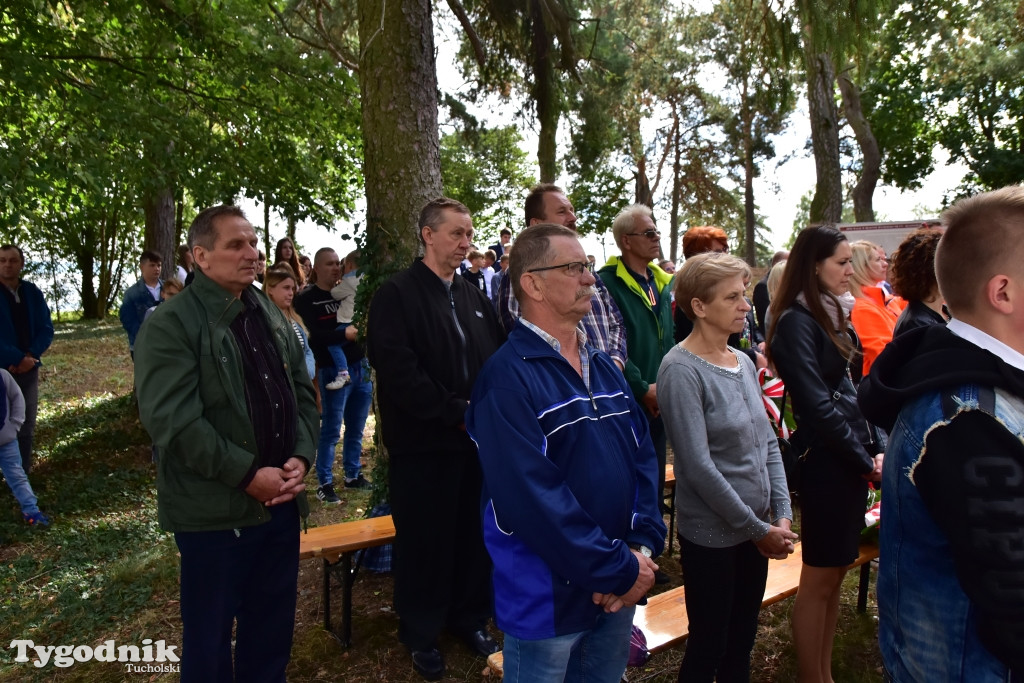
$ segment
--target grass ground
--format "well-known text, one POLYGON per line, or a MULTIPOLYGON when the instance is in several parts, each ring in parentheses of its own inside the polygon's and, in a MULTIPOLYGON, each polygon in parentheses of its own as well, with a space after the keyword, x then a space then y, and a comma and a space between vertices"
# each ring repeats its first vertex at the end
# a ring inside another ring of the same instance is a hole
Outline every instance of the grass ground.
MULTIPOLYGON (((116 322, 60 324, 42 373, 39 423, 36 438, 37 462, 30 477, 43 509, 54 518, 52 526, 45 530, 26 527, 7 488, 0 487, 0 639, 0 682, 177 680, 176 674, 128 674, 118 663, 86 662, 63 668, 14 662, 13 640, 30 639, 37 645, 99 645, 110 638, 118 644, 139 644, 146 638, 179 645, 181 632, 177 600, 178 557, 173 539, 156 525, 155 470, 150 461, 149 439, 139 423, 131 395, 132 369, 122 331, 116 322)), ((411 672, 407 655, 397 641, 397 618, 391 606, 391 576, 362 573, 354 589, 354 645, 346 651, 322 628, 321 565, 317 560, 300 564, 298 607, 289 680, 294 682, 331 681, 391 683, 420 680, 411 672)), ((881 681, 873 593, 867 615, 856 614, 856 578, 852 573, 845 584, 834 662, 836 682, 881 681)), ((795 663, 788 625, 792 601, 784 601, 763 611, 752 663, 754 681, 793 681, 795 663)), ((314 501, 310 526, 363 517, 370 492, 339 489, 343 505, 327 508, 314 501)), ((484 681, 485 662, 456 641, 443 641, 451 681, 484 681)), ((644 669, 628 671, 629 681, 674 682, 681 655, 679 649, 654 656, 644 669)), ((677 556, 663 558, 662 565, 674 580, 666 589, 681 583, 677 556)), ((374 455, 367 449, 367 468, 372 472, 374 455)), ((341 614, 335 601, 335 621, 341 614)))

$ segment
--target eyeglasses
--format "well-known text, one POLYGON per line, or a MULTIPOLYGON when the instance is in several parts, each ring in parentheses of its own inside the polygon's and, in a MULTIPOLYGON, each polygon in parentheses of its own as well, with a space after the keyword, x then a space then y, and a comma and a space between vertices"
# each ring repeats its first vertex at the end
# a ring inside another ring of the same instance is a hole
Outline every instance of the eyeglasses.
POLYGON ((568 263, 530 269, 526 271, 530 273, 560 269, 565 269, 565 273, 571 277, 579 277, 586 270, 590 270, 590 264, 587 262, 570 262, 568 263))
POLYGON ((652 240, 655 239, 659 239, 661 235, 660 231, 656 229, 649 229, 639 233, 627 233, 627 235, 632 236, 642 236, 652 240))

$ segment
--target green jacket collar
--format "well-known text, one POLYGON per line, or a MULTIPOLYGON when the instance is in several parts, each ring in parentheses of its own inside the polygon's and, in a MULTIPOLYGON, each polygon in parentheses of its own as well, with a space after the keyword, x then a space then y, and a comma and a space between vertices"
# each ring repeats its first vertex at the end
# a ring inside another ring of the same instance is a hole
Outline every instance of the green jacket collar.
MULTIPOLYGON (((602 270, 611 267, 615 267, 615 275, 626 284, 628 288, 646 300, 647 300, 647 295, 632 275, 619 256, 611 256, 602 270)), ((667 286, 672 279, 672 275, 666 272, 653 262, 647 265, 651 271, 659 293, 667 286)))

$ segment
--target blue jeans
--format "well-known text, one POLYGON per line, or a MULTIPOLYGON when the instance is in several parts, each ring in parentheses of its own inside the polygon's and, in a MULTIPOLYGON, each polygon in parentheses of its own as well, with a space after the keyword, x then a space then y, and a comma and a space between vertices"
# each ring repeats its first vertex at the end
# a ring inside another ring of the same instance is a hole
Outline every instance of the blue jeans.
POLYGON ((631 630, 635 607, 628 607, 613 613, 602 613, 595 628, 586 631, 540 640, 522 640, 506 634, 504 639, 503 668, 505 683, 550 683, 556 681, 576 681, 590 683, 619 683, 628 663, 631 630))
MULTIPOLYGON (((336 374, 345 371, 349 371, 348 363, 341 344, 333 344, 327 346, 327 350, 336 368, 336 374)), ((338 332, 342 332, 352 323, 340 323, 335 330, 338 332)))
POLYGON ((23 514, 30 515, 38 513, 37 499, 30 485, 22 464, 22 457, 17 439, 0 446, 0 468, 7 483, 20 506, 23 514))
POLYGON ((347 480, 358 477, 361 470, 362 437, 372 398, 372 385, 368 363, 365 358, 350 369, 351 382, 341 389, 332 391, 326 389, 326 384, 334 380, 337 374, 336 367, 321 368, 317 376, 321 399, 321 426, 315 467, 320 486, 333 483, 333 466, 336 446, 340 437, 342 421, 344 420, 345 432, 342 452, 344 475, 347 480))

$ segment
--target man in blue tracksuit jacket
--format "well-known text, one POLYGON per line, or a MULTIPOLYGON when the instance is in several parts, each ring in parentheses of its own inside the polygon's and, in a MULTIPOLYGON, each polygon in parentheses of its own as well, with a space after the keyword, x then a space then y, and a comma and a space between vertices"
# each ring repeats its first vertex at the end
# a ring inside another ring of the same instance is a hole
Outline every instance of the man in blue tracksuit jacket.
POLYGON ((509 274, 523 313, 506 342, 488 361, 477 380, 466 416, 467 429, 477 443, 485 479, 483 523, 486 546, 494 562, 493 581, 497 624, 504 632, 504 678, 509 683, 561 680, 619 681, 627 663, 633 610, 654 582, 655 558, 663 548, 666 530, 658 509, 657 462, 645 421, 621 372, 609 356, 589 346, 577 325, 589 308, 595 278, 586 267, 586 256, 574 232, 561 226, 540 224, 520 233, 509 274))

